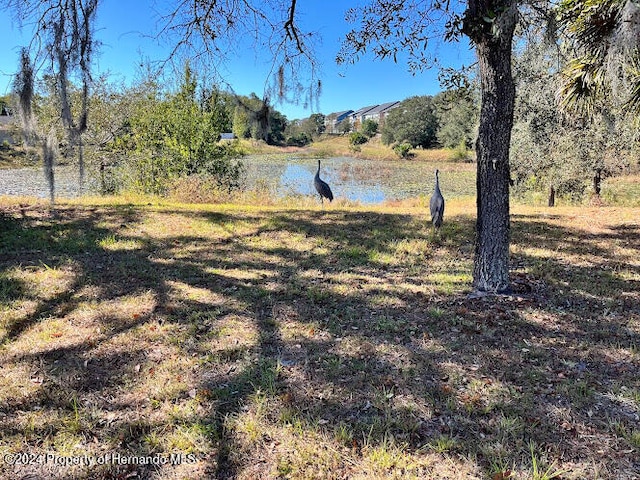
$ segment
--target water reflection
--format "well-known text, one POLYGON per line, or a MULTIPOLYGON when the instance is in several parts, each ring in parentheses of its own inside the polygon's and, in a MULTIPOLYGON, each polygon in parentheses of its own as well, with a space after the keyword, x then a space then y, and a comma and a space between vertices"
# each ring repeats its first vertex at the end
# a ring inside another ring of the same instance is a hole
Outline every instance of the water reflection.
MULTIPOLYGON (((344 156, 322 159, 321 177, 330 185, 335 197, 370 204, 380 203, 386 200, 398 200, 431 194, 434 183, 434 164, 414 161, 383 161, 355 159, 344 156)), ((251 156, 244 159, 247 170, 247 184, 249 188, 266 183, 280 196, 295 195, 317 195, 313 186, 313 180, 317 167, 317 160, 306 158, 278 156, 251 156)), ((445 172, 441 172, 441 185, 448 198, 473 194, 475 186, 475 175, 472 171, 445 172)))

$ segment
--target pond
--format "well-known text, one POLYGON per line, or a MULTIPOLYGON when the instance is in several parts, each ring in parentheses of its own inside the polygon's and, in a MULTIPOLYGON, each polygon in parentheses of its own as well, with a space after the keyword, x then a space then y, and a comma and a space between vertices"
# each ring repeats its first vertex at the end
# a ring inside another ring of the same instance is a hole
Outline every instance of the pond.
MULTIPOLYGON (((33 196, 41 198, 49 198, 49 192, 48 183, 45 177, 43 169, 32 167, 33 168, 0 169, 0 195, 25 196, 33 196)), ((55 180, 55 193, 56 197, 70 198, 79 196, 78 181, 78 171, 76 166, 60 166, 55 168, 54 174, 55 180)))
MULTIPOLYGON (((441 164, 403 160, 385 161, 356 159, 348 157, 322 158, 321 177, 330 185, 336 199, 342 198, 366 204, 374 204, 390 200, 400 200, 424 195, 429 196, 433 190, 435 168, 440 168, 440 184, 447 199, 475 194, 475 170, 472 165, 445 163, 441 164)), ((280 197, 296 195, 317 195, 312 182, 317 168, 317 159, 285 155, 254 155, 243 158, 247 173, 246 183, 249 189, 267 185, 280 197)), ((48 199, 48 186, 41 168, 22 168, 18 169, 0 169, 0 195, 35 196, 48 199)), ((78 197, 78 180, 77 168, 72 166, 60 166, 55 169, 56 187, 56 197, 78 197)))
MULTIPOLYGON (((321 158, 321 178, 330 185, 335 198, 344 198, 366 204, 374 204, 390 200, 399 200, 416 197, 423 195, 430 196, 433 190, 435 167, 440 169, 440 181, 441 187, 447 198, 475 195, 475 169, 473 165, 447 163, 440 165, 435 163, 419 162, 408 160, 369 160, 346 157, 321 158)), ((249 188, 265 183, 273 188, 278 196, 295 195, 317 195, 312 182, 317 169, 317 159, 277 155, 257 155, 244 158, 247 171, 247 183, 249 188)))

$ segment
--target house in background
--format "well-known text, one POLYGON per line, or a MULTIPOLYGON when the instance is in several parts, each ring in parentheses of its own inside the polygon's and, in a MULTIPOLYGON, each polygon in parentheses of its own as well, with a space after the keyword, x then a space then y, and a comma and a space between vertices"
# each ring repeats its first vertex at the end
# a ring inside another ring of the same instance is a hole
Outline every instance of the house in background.
POLYGON ((328 114, 325 118, 325 133, 334 134, 342 133, 339 128, 339 124, 346 119, 348 119, 353 110, 348 110, 344 111, 328 114))
POLYGON ((400 104, 399 100, 387 103, 367 106, 359 109, 355 111, 351 110, 347 110, 333 113, 325 116, 325 133, 332 134, 337 134, 345 132, 340 127, 340 123, 346 120, 350 121, 351 131, 355 131, 359 130, 363 122, 368 119, 375 121, 380 127, 384 124, 385 117, 392 109, 397 108, 400 104))
POLYGON ((378 105, 373 105, 371 106, 363 107, 350 114, 351 122, 353 131, 357 131, 360 127, 365 119, 365 114, 369 111, 375 108, 378 105))
POLYGON ((363 120, 372 120, 376 122, 381 128, 384 123, 384 120, 387 113, 400 105, 400 101, 394 101, 375 106, 375 107, 367 111, 363 115, 363 120))

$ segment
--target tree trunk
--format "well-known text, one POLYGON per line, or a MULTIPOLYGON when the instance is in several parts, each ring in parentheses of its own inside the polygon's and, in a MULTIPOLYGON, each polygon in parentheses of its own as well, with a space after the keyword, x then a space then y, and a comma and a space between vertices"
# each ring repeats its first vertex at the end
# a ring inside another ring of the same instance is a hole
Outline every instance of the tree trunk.
POLYGON ((552 186, 551 185, 549 194, 548 205, 550 207, 554 207, 555 205, 555 188, 552 186))
POLYGON ((517 2, 482 0, 470 0, 466 14, 464 30, 475 43, 478 61, 482 93, 479 131, 476 145, 477 163, 477 216, 473 284, 476 291, 501 293, 510 292, 509 270, 510 219, 509 214, 509 153, 515 98, 515 88, 511 68, 512 41, 517 18, 517 2))
POLYGON ((595 174, 593 180, 593 184, 595 195, 599 197, 601 193, 602 170, 603 169, 596 169, 595 174))

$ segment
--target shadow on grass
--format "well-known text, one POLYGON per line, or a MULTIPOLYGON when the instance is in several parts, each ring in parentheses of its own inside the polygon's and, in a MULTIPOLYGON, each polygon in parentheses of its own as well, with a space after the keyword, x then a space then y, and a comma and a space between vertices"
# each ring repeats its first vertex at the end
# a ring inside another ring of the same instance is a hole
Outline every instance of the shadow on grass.
MULTIPOLYGON (((513 218, 513 244, 534 246, 553 255, 517 254, 532 286, 530 297, 466 299, 472 255, 473 221, 467 217, 450 218, 436 242, 425 216, 342 211, 202 212, 128 208, 62 208, 54 220, 39 212, 28 215, 5 215, 0 240, 0 303, 9 312, 20 300, 35 302, 31 310, 6 324, 1 361, 5 371, 29 371, 32 384, 29 394, 1 397, 3 447, 12 448, 24 441, 30 450, 74 451, 65 435, 86 449, 144 455, 196 452, 199 461, 181 474, 170 465, 104 465, 82 470, 24 467, 19 474, 34 472, 52 478, 153 478, 157 475, 209 478, 312 476, 314 471, 341 478, 362 471, 374 476, 403 471, 423 477, 438 475, 436 463, 451 464, 461 479, 495 475, 500 468, 527 467, 530 441, 537 445, 536 453, 561 466, 590 465, 614 475, 640 468, 632 452, 635 432, 639 432, 637 395, 639 298, 636 266, 618 267, 638 252, 638 229, 620 226, 604 238, 531 218, 513 218), (44 263, 50 268, 68 268, 74 277, 62 291, 42 298, 15 273, 44 263), (28 342, 52 318, 88 334, 28 342), (27 417, 50 417, 30 430, 24 426, 27 417)), ((4 464, 0 473, 16 472, 4 464)))

